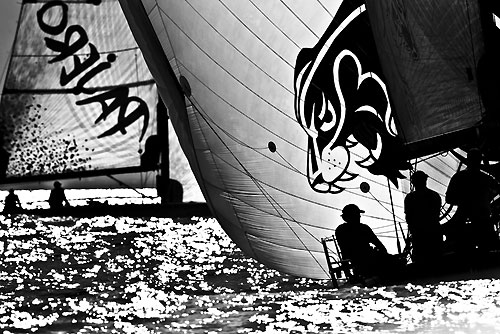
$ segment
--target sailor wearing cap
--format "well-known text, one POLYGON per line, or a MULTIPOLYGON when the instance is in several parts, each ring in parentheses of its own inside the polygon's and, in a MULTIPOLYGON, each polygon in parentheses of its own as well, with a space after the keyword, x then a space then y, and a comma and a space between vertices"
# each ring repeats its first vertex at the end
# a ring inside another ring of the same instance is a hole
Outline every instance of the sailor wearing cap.
POLYGON ((335 235, 341 251, 343 259, 349 259, 354 267, 355 274, 366 277, 379 275, 385 268, 386 263, 385 259, 389 256, 385 247, 377 237, 369 226, 360 222, 361 213, 365 213, 356 204, 348 204, 343 208, 341 217, 345 222, 336 228, 335 235))

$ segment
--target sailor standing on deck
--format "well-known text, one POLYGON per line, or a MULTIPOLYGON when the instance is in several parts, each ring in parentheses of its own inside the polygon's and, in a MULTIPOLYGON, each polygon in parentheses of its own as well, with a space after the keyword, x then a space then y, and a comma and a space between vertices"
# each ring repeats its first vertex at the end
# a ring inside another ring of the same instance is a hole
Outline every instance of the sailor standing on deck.
POLYGON ((411 177, 414 190, 405 197, 404 204, 406 219, 411 236, 412 252, 411 258, 414 263, 428 263, 435 260, 442 253, 443 236, 439 220, 441 205, 441 198, 439 194, 427 187, 427 183, 428 175, 422 171, 415 171, 411 177))
POLYGON ((467 249, 476 248, 488 250, 493 248, 498 241, 498 237, 494 228, 494 223, 491 218, 491 207, 490 202, 498 191, 499 184, 494 178, 480 169, 482 158, 481 152, 477 149, 472 149, 468 152, 467 159, 467 169, 459 171, 451 178, 446 194, 446 202, 457 206, 456 214, 446 224, 447 236, 455 237, 460 244, 459 247, 467 249), (466 223, 468 219, 470 223, 466 223))

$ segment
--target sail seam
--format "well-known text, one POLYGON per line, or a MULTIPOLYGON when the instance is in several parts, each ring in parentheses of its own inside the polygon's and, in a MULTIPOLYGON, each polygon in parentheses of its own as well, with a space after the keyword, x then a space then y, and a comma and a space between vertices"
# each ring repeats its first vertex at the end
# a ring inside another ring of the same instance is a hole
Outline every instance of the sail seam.
MULTIPOLYGON (((211 123, 204 119, 203 113, 197 112, 205 121, 214 134, 219 140, 226 149, 233 157, 237 161, 241 168, 245 171, 245 175, 250 178, 250 179, 259 190, 273 208, 275 208, 275 211, 279 213, 278 208, 285 212, 290 219, 293 220, 293 217, 281 206, 279 204, 270 194, 266 192, 260 181, 253 177, 253 176, 247 169, 244 165, 233 152, 229 147, 222 139, 212 126, 211 123)), ((290 231, 294 234, 297 239, 310 254, 314 260, 323 271, 326 271, 311 252, 306 244, 289 224, 285 217, 280 214, 278 217, 287 225, 290 231)), ((318 242, 322 242, 317 237, 313 235, 310 231, 300 224, 295 224, 300 228, 308 234, 314 239, 318 242)), ((238 212, 234 210, 236 216, 238 216, 238 212)), ((246 232, 246 230, 243 225, 243 231, 246 232)), ((212 155, 214 153, 211 151, 212 155)), ((257 258, 259 256, 254 256, 257 258)))

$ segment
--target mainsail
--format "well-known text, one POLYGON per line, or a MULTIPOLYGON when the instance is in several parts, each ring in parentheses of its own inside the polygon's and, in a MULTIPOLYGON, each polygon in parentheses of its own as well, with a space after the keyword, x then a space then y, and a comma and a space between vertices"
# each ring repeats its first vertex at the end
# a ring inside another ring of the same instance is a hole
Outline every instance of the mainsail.
POLYGON ((484 116, 484 107, 479 93, 477 66, 485 50, 479 3, 475 1, 459 1, 451 0, 437 1, 429 0, 407 2, 399 0, 379 1, 368 0, 367 5, 379 54, 392 98, 393 106, 398 112, 398 120, 399 132, 411 148, 415 148, 415 154, 422 154, 419 150, 435 150, 433 146, 447 144, 440 149, 448 149, 464 143, 467 138, 464 133, 478 125, 484 116))
MULTIPOLYGON (((329 276, 321 239, 330 236, 341 222, 340 212, 346 204, 355 203, 366 212, 361 221, 370 225, 393 252, 402 247, 405 232, 403 198, 409 190, 408 175, 415 167, 429 174, 429 187, 443 195, 450 177, 461 165, 454 155, 436 151, 408 162, 402 130, 398 123, 399 111, 392 102, 392 94, 379 59, 366 4, 361 0, 324 2, 320 1, 263 1, 181 0, 133 1, 120 0, 124 12, 171 115, 172 122, 208 204, 224 229, 242 250, 268 266, 296 276, 322 278, 329 276)), ((477 119, 473 116, 466 121, 472 123, 477 119)))
POLYGON ((14 45, 4 86, 0 108, 0 118, 2 157, 0 169, 0 178, 5 182, 51 179, 70 176, 77 177, 156 169, 158 163, 141 164, 141 157, 155 155, 147 149, 158 135, 156 106, 158 98, 155 84, 133 37, 117 1, 108 0, 96 1, 23 1, 14 45))

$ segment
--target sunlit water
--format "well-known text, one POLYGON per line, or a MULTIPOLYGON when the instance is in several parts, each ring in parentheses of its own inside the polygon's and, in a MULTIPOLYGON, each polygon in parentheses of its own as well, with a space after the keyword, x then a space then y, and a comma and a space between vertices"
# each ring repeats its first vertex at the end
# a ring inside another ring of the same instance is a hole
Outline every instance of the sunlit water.
POLYGON ((0 217, 2 226, 0 248, 1 267, 0 276, 0 330, 6 333, 332 333, 500 333, 500 281, 486 280, 447 283, 425 286, 411 285, 380 288, 352 288, 333 291, 328 281, 315 281, 290 277, 265 268, 240 253, 214 219, 139 219, 99 217, 91 219, 19 217, 13 219, 0 217))

